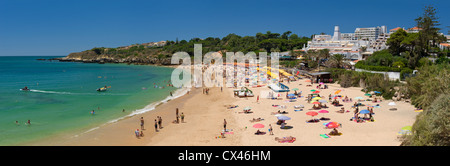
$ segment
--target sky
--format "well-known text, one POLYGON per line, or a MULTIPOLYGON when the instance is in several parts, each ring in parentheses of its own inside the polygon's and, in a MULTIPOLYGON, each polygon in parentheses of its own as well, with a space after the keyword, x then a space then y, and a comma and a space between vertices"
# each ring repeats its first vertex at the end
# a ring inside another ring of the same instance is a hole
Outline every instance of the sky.
POLYGON ((34 55, 65 56, 73 52, 78 52, 98 47, 117 47, 140 43, 155 42, 165 40, 189 40, 195 37, 203 38, 212 37, 222 38, 231 33, 243 36, 254 35, 259 32, 265 33, 269 31, 282 34, 287 31, 291 31, 297 35, 309 37, 313 34, 325 33, 332 35, 334 30, 334 26, 339 25, 341 33, 353 33, 356 27, 373 27, 385 25, 389 30, 398 27, 410 28, 416 26, 414 19, 422 15, 425 5, 432 5, 436 8, 442 31, 446 35, 450 25, 450 1, 446 0, 378 0, 374 1, 344 0, 313 0, 229 0, 223 1, 201 0, 160 0, 156 1, 150 0, 19 0, 0 0, 0 56, 27 56, 34 55))

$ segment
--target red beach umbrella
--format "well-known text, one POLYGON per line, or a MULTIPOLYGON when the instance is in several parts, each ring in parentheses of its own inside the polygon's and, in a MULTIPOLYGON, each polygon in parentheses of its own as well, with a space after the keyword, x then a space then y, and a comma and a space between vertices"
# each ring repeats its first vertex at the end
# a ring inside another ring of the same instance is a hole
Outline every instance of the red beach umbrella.
POLYGON ((316 94, 321 92, 320 91, 315 91, 312 93, 316 94))
POLYGON ((320 102, 316 102, 318 101, 311 103, 313 104, 320 104, 320 102))
POLYGON ((255 128, 264 128, 264 125, 259 123, 256 124, 252 126, 255 128))
POLYGON ((318 113, 313 111, 310 111, 305 114, 307 115, 314 116, 318 115, 318 113))
POLYGON ((330 122, 325 126, 328 128, 337 128, 341 125, 339 123, 335 122, 330 122))

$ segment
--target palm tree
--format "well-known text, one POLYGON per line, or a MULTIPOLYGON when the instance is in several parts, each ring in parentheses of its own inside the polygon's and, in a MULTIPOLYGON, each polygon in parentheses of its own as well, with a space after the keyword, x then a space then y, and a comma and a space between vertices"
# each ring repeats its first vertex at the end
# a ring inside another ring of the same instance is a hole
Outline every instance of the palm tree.
POLYGON ((328 65, 326 66, 333 68, 340 68, 344 65, 343 64, 344 55, 340 54, 336 54, 332 56, 331 56, 327 63, 328 65))

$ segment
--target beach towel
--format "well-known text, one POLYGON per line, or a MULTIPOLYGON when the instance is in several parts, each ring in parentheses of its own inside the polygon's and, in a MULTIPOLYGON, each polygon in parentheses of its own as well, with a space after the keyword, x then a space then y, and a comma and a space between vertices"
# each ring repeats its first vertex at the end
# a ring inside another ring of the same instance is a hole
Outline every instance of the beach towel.
POLYGON ((330 138, 330 136, 326 134, 320 134, 321 137, 326 138, 330 138))
POLYGON ((303 111, 303 109, 296 109, 294 110, 295 112, 299 111, 303 111))
POLYGON ((415 110, 413 111, 415 112, 423 112, 423 109, 417 109, 415 110))

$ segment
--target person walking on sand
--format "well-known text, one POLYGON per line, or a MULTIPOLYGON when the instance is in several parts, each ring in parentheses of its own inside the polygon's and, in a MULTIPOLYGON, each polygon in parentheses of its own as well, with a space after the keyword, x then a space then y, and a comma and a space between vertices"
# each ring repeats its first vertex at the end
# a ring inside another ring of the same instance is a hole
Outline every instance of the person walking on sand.
POLYGON ((158 132, 158 123, 156 119, 155 118, 154 128, 155 126, 155 131, 158 132))
POLYGON ((181 116, 181 122, 184 123, 184 116, 183 111, 180 116, 181 116))
POLYGON ((144 120, 142 116, 140 119, 140 122, 141 130, 144 130, 144 120))
POLYGON ((257 103, 259 103, 259 94, 257 97, 257 103))
POLYGON ((162 117, 160 115, 158 121, 159 129, 162 129, 162 117))
POLYGON ((224 125, 224 131, 226 131, 226 127, 227 123, 225 118, 224 121, 223 125, 224 123, 223 127, 224 125))
POLYGON ((176 108, 176 123, 179 123, 179 118, 178 114, 179 112, 178 108, 176 108))
POLYGON ((273 129, 270 123, 269 126, 269 131, 270 135, 273 135, 273 129))

